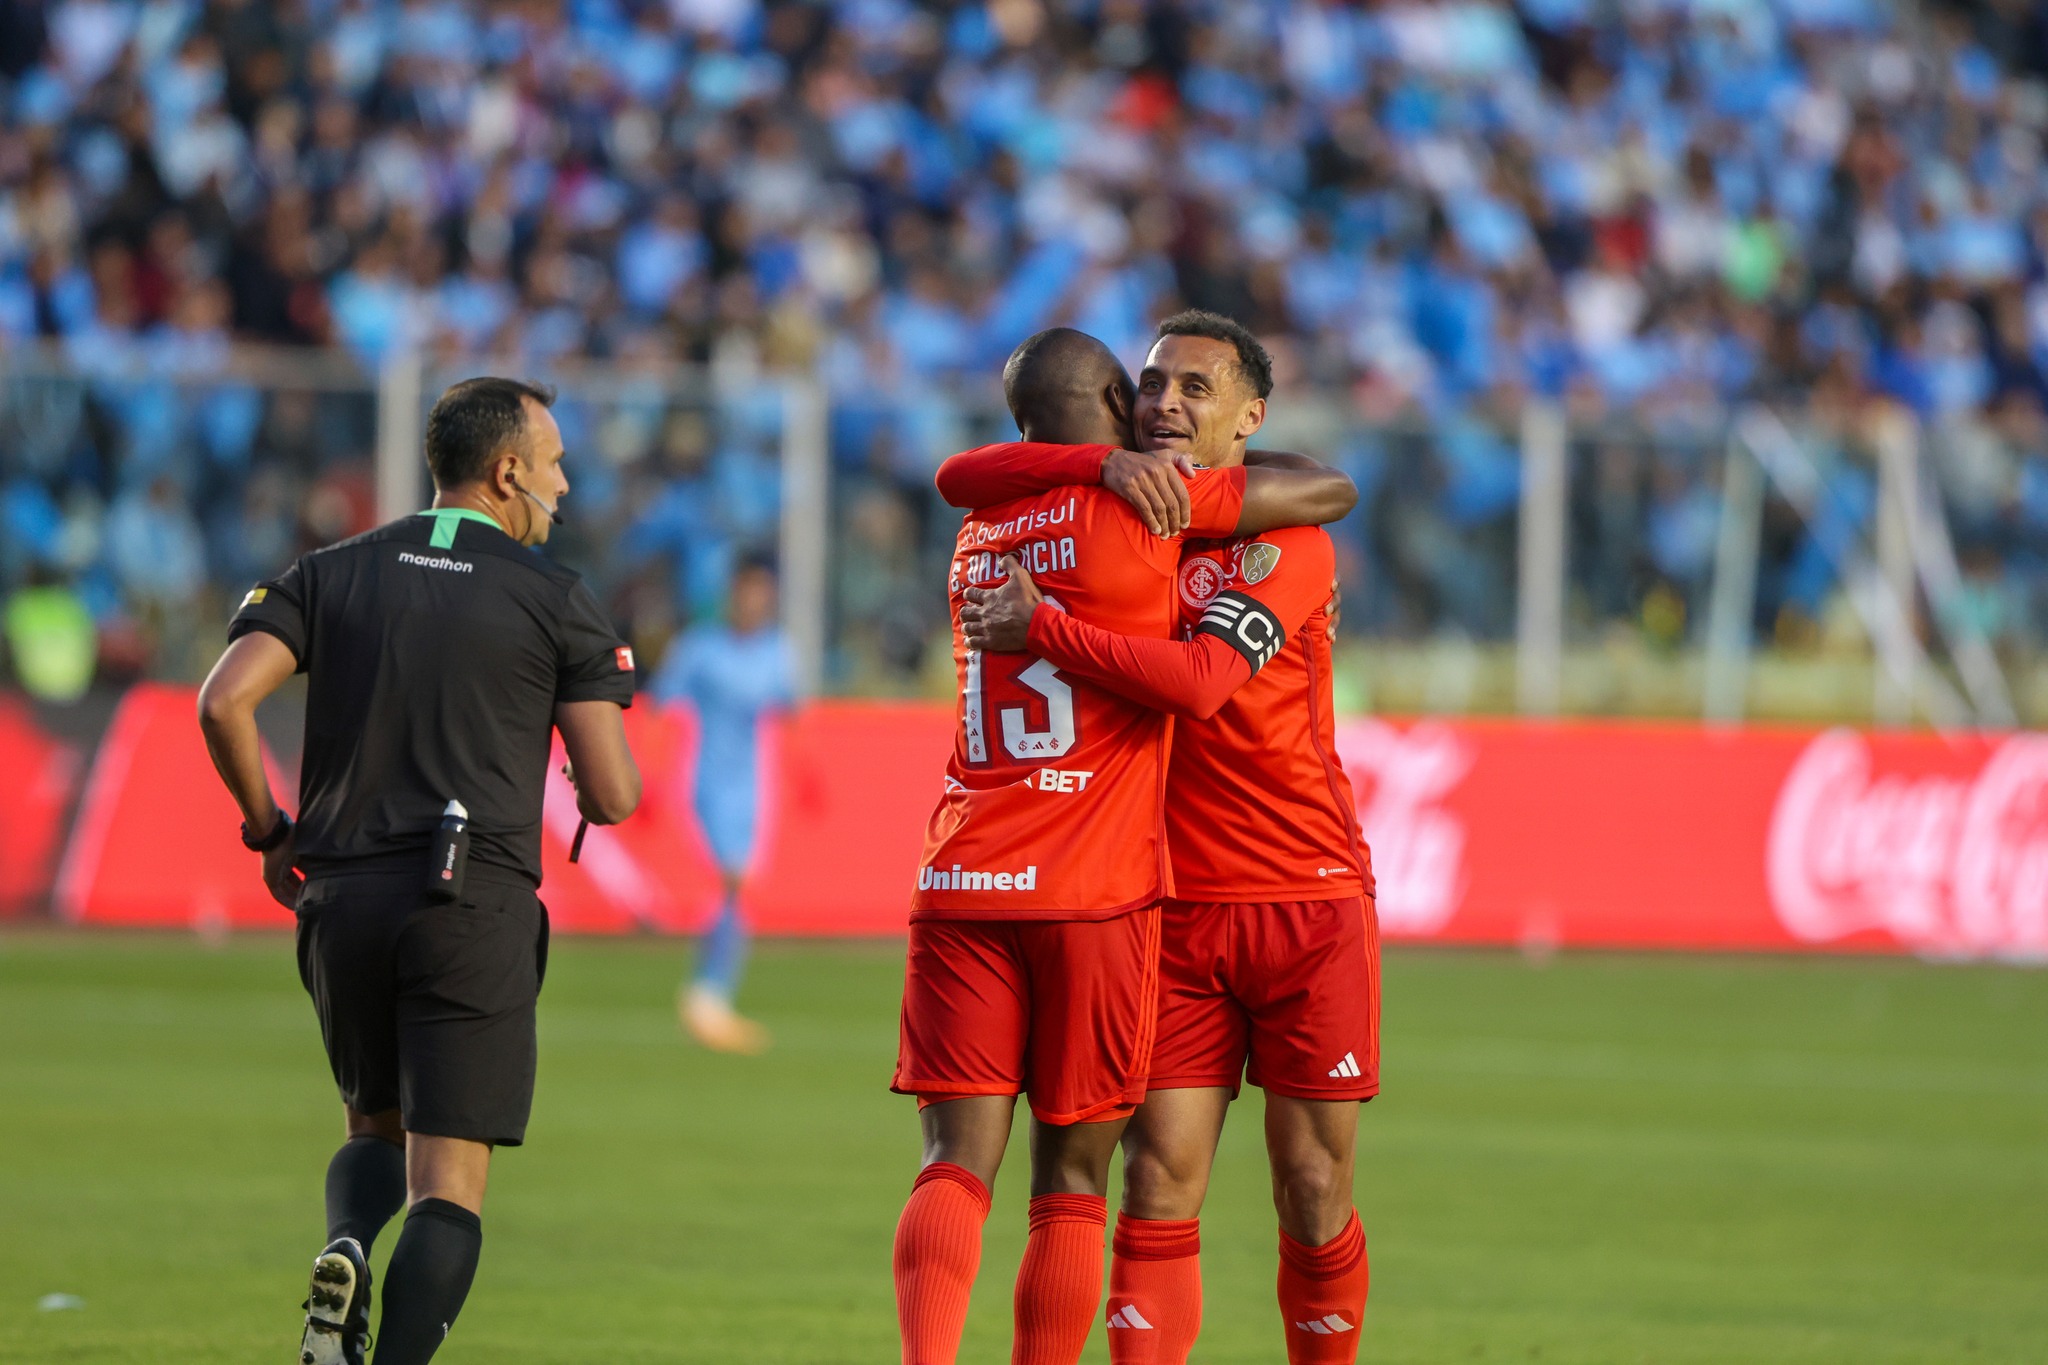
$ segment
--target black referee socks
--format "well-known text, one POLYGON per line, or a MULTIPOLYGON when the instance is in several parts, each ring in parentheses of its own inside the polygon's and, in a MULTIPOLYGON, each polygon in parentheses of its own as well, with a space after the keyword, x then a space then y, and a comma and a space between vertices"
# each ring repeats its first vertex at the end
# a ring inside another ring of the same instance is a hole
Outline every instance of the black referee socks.
POLYGON ((476 1271, 483 1239, 479 1216, 445 1199, 424 1199, 412 1206, 384 1276, 382 1317, 377 1336, 375 1365, 423 1365, 431 1359, 460 1312, 476 1271))
POLYGON ((366 1258, 377 1235, 404 1205, 407 1190, 404 1148, 374 1136, 360 1135, 349 1139, 334 1155, 327 1170, 325 1192, 328 1242, 347 1236, 359 1241, 366 1258))

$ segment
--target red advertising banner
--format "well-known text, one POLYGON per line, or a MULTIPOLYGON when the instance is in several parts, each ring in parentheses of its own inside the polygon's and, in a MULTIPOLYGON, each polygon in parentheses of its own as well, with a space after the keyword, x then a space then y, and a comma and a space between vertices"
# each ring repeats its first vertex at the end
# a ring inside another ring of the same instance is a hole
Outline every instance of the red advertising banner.
MULTIPOLYGON (((909 892, 950 735, 951 713, 932 707, 820 703, 766 728, 757 855, 743 901, 762 933, 868 935, 903 932, 909 892)), ((240 816, 211 768, 195 722, 195 695, 188 689, 142 685, 127 693, 99 747, 52 898, 60 916, 78 923, 213 929, 285 926, 291 917, 267 895, 236 835, 240 816)), ((544 897, 554 927, 563 932, 696 931, 719 902, 721 882, 694 816, 695 726, 689 712, 641 704, 626 712, 627 734, 645 777, 642 807, 622 826, 591 830, 578 864, 566 861, 579 818, 558 749, 551 767, 543 820, 544 897)), ((11 826, 16 792, 0 790, 0 818, 11 826)), ((273 771, 273 785, 289 807, 291 794, 273 771)))
MULTIPOLYGON (((742 901, 756 930, 768 934, 873 935, 903 933, 926 821, 935 803, 953 721, 950 711, 922 705, 818 703, 764 729, 755 861, 747 877, 742 901)), ((573 792, 554 763, 544 818, 544 889, 553 925, 566 931, 641 928, 693 932, 709 918, 721 894, 719 874, 694 817, 695 724, 690 712, 641 704, 627 712, 628 735, 645 780, 641 808, 624 825, 590 831, 579 863, 566 862, 577 821, 573 792)))
POLYGON ((76 750, 45 735, 22 704, 0 694, 0 919, 17 915, 40 903, 49 888, 81 764, 76 750))
MULTIPOLYGON (((288 914, 270 898, 256 873, 256 860, 238 842, 239 812, 214 771, 199 735, 193 689, 139 683, 126 693, 98 747, 57 876, 52 901, 59 916, 74 921, 112 924, 189 926, 206 930, 290 923, 288 914)), ((284 790, 272 765, 272 788, 284 790)))
MULTIPOLYGON (((1361 823, 1373 849, 1383 930, 1390 939, 1533 946, 1876 951, 2048 961, 2048 737, 2026 733, 1964 736, 1599 723, 1407 722, 1362 719, 1340 726, 1339 752, 1358 794, 1361 823)), ((764 734, 758 849, 743 898, 758 929, 771 934, 882 934, 902 932, 926 819, 937 799, 953 718, 944 707, 821 703, 794 714, 764 734)), ((58 880, 54 903, 74 921, 118 924, 280 926, 289 918, 268 899, 235 835, 236 815, 205 760, 187 691, 143 686, 130 693, 98 751, 58 880)), ((641 811, 622 827, 592 830, 579 865, 565 861, 578 819, 566 780, 551 778, 544 820, 545 901, 563 932, 695 931, 717 900, 720 880, 693 815, 694 727, 688 713, 639 705, 628 713, 629 734, 647 782, 641 811)), ((0 830, 15 830, 22 792, 0 791, 0 830)))
POLYGON ((2028 734, 1942 738, 1924 734, 1773 730, 1712 731, 1676 726, 1358 721, 1341 729, 1338 750, 1360 796, 1361 823, 1373 847, 1383 931, 1390 937, 1478 943, 1763 949, 1906 950, 1930 955, 2048 958, 2048 737, 2028 734))

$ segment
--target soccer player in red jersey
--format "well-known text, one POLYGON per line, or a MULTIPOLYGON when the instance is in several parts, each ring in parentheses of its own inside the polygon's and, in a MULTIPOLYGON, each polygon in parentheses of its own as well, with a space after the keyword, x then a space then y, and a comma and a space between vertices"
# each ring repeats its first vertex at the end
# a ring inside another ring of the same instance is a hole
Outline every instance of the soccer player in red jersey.
MULTIPOLYGON (((961 717, 940 803, 930 822, 913 910, 895 1090, 919 1097, 925 1161, 896 1232, 895 1272, 905 1365, 951 1365, 957 1354, 992 1184, 1007 1142, 1016 1095, 1028 1094, 1033 1113, 1031 1234, 1017 1284, 1015 1361, 1020 1365, 1074 1365, 1100 1301, 1108 1160, 1134 1106, 1143 1097, 1154 1033, 1160 901, 1172 892, 1162 809, 1171 718, 1025 654, 984 655, 962 644, 958 618, 970 588, 1000 582, 1002 560, 1030 565, 1050 602, 1119 635, 1166 643, 1174 627, 1170 588, 1180 560, 1178 540, 1159 537, 1114 491, 1065 486, 978 512, 963 523, 950 573, 961 717)), ((1127 440, 1133 399, 1130 377, 1101 342, 1058 328, 1027 340, 1005 366, 1005 394, 1024 435, 1117 444, 1127 440)), ((1348 480, 1332 473, 1230 469, 1171 479, 1195 532, 1216 535, 1339 515, 1356 499, 1348 480)))
MULTIPOLYGON (((1146 1101, 1127 1130, 1125 1200, 1118 1224, 1108 1313, 1112 1359, 1119 1365, 1185 1362, 1200 1324, 1198 1217, 1225 1113, 1245 1071, 1268 1092, 1266 1130, 1280 1229, 1279 1299, 1290 1362, 1353 1362, 1369 1277, 1364 1244, 1351 1196, 1358 1104, 1377 1093, 1378 947, 1369 854, 1359 838, 1349 783, 1334 757, 1329 634, 1335 551, 1320 528, 1293 528, 1264 534, 1188 541, 1175 585, 1184 640, 1136 639, 1043 609, 1026 570, 998 590, 975 590, 964 614, 970 642, 984 649, 1029 649, 1061 670, 1180 716, 1169 773, 1168 827, 1178 896, 1162 908, 1161 1004, 1146 1101)), ((1146 445, 1179 452, 1210 468, 1237 467, 1262 419, 1271 366, 1258 342, 1228 318, 1187 313, 1168 320, 1140 378, 1137 429, 1146 445)), ((1077 474, 1090 458, 993 448, 951 461, 939 484, 956 502, 1013 495, 1034 478, 1077 474)))

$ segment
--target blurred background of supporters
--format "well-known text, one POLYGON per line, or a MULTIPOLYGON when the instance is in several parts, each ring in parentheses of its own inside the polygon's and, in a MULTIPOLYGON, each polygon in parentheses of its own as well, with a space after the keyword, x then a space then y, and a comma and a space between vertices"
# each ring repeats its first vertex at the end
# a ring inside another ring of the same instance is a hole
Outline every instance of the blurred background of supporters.
POLYGON ((241 592, 305 549, 364 529, 419 497, 417 420, 441 382, 489 368, 560 382, 573 488, 561 555, 590 574, 651 670, 681 627, 718 607, 737 556, 776 544, 814 566, 784 579, 811 634, 809 676, 828 693, 945 695, 944 562, 958 518, 933 500, 929 474, 953 450, 1011 434, 991 380, 1014 342, 1057 321, 1103 336, 1136 368, 1157 318, 1186 304, 1235 314, 1267 339, 1281 380, 1266 440, 1342 464, 1363 496, 1337 535, 1344 577, 1342 701, 1376 709, 2048 722, 2048 8, 2017 0, 1954 9, 1849 0, 1411 2, 537 0, 0 0, 0 624, 11 681, 48 700, 140 677, 199 677, 241 592), (816 520, 790 519, 799 484, 816 520))

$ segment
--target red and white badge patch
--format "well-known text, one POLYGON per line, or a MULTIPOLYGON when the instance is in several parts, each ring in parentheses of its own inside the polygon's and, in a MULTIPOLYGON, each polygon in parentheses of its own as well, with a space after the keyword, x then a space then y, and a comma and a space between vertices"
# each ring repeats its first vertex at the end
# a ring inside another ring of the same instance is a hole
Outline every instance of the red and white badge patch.
POLYGON ((1185 560, 1179 569, 1178 584, 1182 599, 1192 608, 1203 609, 1222 591, 1225 580, 1225 567, 1216 559, 1206 554, 1185 560))
POLYGON ((615 649, 615 658, 617 670, 630 672, 635 670, 635 664, 633 650, 627 646, 620 646, 615 649))

